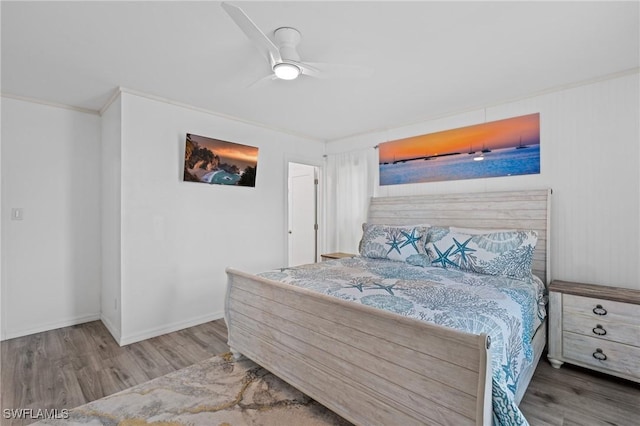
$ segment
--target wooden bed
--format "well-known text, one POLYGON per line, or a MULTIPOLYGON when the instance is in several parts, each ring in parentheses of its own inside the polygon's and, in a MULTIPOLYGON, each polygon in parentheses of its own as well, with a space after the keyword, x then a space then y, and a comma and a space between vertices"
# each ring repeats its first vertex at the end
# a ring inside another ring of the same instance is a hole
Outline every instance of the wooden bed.
MULTIPOLYGON (((311 397, 351 422, 362 425, 437 425, 490 425, 492 421, 490 339, 486 334, 475 335, 402 316, 227 268, 228 280, 225 314, 229 337, 228 342, 234 353, 245 355, 311 397)), ((432 225, 495 229, 532 229, 538 231, 538 241, 534 255, 533 271, 548 284, 549 278, 549 225, 550 189, 505 192, 372 198, 368 216, 369 223, 398 225, 426 223, 432 225)), ((533 367, 523 373, 517 397, 519 403, 529 382, 546 341, 546 324, 542 324, 534 338, 535 360, 533 367)))

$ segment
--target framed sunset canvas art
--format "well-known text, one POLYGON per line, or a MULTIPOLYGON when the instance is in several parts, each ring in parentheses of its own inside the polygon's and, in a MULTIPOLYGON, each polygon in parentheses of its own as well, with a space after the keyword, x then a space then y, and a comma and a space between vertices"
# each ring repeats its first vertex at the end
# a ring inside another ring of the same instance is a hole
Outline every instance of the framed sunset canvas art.
POLYGON ((380 185, 390 185, 519 175, 540 174, 540 113, 515 117, 382 143, 379 146, 380 185))
POLYGON ((258 148, 250 146, 187 133, 185 145, 184 181, 196 182, 212 184, 255 187, 258 156, 258 148))

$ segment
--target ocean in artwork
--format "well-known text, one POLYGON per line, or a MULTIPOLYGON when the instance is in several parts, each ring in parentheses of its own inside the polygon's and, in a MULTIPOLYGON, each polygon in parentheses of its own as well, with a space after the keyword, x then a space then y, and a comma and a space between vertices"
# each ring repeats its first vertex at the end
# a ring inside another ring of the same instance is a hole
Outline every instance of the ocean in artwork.
POLYGON ((378 144, 380 185, 389 185, 483 178, 535 174, 540 174, 540 113, 519 116, 395 140, 378 144))
POLYGON ((187 133, 185 144, 184 181, 223 185, 255 187, 258 155, 258 148, 255 147, 187 133))
POLYGON ((433 182, 439 181, 469 179, 534 174, 540 174, 540 143, 530 145, 493 149, 488 152, 477 151, 472 153, 462 152, 457 154, 431 157, 422 157, 410 160, 391 161, 380 164, 380 185, 386 185, 433 182))

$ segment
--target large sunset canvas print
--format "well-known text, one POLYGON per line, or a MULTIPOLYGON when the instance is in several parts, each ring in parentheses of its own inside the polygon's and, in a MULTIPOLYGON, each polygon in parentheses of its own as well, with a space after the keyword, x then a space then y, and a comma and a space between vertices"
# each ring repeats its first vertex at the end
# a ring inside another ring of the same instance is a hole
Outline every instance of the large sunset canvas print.
POLYGON ((380 185, 403 184, 533 174, 540 174, 540 126, 539 113, 527 115, 387 142, 379 144, 380 185))
POLYGON ((198 182, 212 184, 244 186, 255 187, 258 155, 259 148, 191 134, 187 134, 185 148, 184 181, 198 182))

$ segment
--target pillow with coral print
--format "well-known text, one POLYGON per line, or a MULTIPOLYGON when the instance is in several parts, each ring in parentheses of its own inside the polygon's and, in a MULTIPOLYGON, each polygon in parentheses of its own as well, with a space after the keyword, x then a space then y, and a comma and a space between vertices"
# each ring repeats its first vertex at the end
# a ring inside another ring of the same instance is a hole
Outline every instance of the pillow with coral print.
POLYGON ((427 228, 420 226, 401 226, 377 225, 365 223, 363 226, 363 235, 360 246, 360 255, 369 258, 387 259, 397 261, 405 261, 409 257, 416 254, 425 254, 425 241, 427 228))
POLYGON ((520 279, 530 278, 533 255, 537 241, 537 233, 533 231, 505 231, 480 234, 473 234, 453 231, 449 228, 433 227, 428 230, 426 250, 432 266, 457 269, 490 275, 505 276, 520 279))

